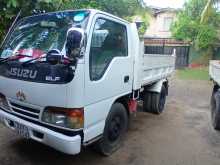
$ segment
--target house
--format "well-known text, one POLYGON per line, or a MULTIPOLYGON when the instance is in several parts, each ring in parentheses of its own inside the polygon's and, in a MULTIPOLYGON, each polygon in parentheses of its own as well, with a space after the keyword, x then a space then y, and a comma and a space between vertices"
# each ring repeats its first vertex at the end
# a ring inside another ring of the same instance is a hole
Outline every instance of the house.
POLYGON ((151 8, 152 10, 151 17, 150 15, 149 22, 149 26, 144 36, 145 50, 145 54, 172 54, 175 49, 176 55, 176 68, 183 68, 188 66, 189 64, 189 59, 190 43, 183 41, 176 40, 172 38, 171 27, 175 20, 177 19, 178 9, 168 8, 151 8))
POLYGON ((150 18, 149 19, 149 26, 145 34, 145 37, 152 38, 171 38, 171 26, 173 23, 177 18, 178 9, 166 8, 152 8, 152 14, 150 18))

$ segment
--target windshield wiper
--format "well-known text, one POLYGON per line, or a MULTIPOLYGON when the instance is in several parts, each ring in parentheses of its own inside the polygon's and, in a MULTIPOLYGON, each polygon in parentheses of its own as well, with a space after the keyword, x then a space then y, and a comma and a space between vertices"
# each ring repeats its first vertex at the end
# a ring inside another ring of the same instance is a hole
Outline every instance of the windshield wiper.
POLYGON ((6 58, 2 58, 0 59, 0 63, 1 63, 8 60, 9 58, 10 57, 6 58))
MULTIPOLYGON (((22 63, 23 66, 27 66, 29 64, 35 64, 31 62, 33 62, 41 59, 47 58, 46 55, 44 56, 38 57, 30 60, 22 63)), ((71 60, 67 58, 62 58, 62 60, 60 61, 62 64, 71 65, 73 64, 74 66, 76 62, 76 60, 71 60)), ((50 64, 50 62, 46 60, 46 62, 49 62, 50 64)))
POLYGON ((24 66, 28 64, 32 64, 31 63, 40 59, 46 58, 46 62, 47 62, 53 65, 60 63, 64 63, 64 55, 61 54, 60 50, 56 49, 52 49, 50 50, 42 56, 32 59, 22 63, 23 67, 24 66))
POLYGON ((23 67, 24 66, 38 60, 46 58, 46 54, 43 56, 41 56, 27 61, 22 63, 23 67))
POLYGON ((14 53, 16 54, 6 58, 4 58, 0 60, 0 65, 6 63, 10 61, 15 61, 19 59, 19 57, 31 57, 29 56, 24 54, 16 53, 14 53))
MULTIPOLYGON (((4 58, 0 60, 0 64, 3 64, 10 61, 14 61, 18 59, 19 58, 13 58, 10 56, 11 57, 4 58)), ((14 56, 12 57, 16 57, 18 56, 14 56)))

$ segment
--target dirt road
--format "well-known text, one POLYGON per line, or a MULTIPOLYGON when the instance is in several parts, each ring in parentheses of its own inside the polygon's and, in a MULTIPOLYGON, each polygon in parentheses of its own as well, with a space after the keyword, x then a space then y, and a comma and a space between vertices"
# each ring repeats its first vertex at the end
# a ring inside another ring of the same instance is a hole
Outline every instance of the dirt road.
POLYGON ((0 126, 0 165, 59 165, 63 164, 68 165, 148 165, 220 165, 220 133, 213 130, 210 123, 209 102, 211 93, 212 83, 207 81, 186 81, 174 79, 170 84, 170 92, 166 106, 166 110, 162 115, 158 116, 142 113, 138 113, 136 118, 132 119, 133 120, 122 148, 110 157, 103 157, 89 149, 84 150, 80 155, 74 156, 68 156, 33 141, 27 141, 17 137, 14 133, 0 126))

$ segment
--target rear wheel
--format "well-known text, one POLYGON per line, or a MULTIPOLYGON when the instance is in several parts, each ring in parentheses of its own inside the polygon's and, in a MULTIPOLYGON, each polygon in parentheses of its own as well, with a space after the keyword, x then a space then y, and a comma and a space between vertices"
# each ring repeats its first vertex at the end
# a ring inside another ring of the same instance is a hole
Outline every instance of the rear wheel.
POLYGON ((143 108, 145 112, 147 112, 157 114, 161 114, 163 111, 165 106, 166 100, 166 89, 164 85, 163 85, 161 89, 161 92, 160 93, 148 92, 145 93, 143 101, 143 108))
POLYGON ((102 155, 107 156, 111 155, 114 152, 119 148, 124 137, 128 126, 128 116, 125 108, 122 104, 118 103, 113 104, 113 105, 107 118, 103 135, 103 137, 97 142, 96 147, 96 148, 102 155))
POLYGON ((214 89, 212 94, 211 101, 211 114, 212 124, 214 128, 214 129, 219 130, 220 130, 220 92, 216 92, 214 89))

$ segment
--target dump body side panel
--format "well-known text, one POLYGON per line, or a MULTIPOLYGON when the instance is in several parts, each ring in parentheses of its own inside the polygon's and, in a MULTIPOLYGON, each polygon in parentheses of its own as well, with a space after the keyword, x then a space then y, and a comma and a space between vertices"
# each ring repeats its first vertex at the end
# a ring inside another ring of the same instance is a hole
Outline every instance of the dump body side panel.
POLYGON ((158 81, 162 79, 166 78, 171 75, 175 68, 175 56, 173 55, 158 55, 144 54, 142 60, 143 58, 142 63, 140 73, 141 71, 141 78, 140 76, 141 81, 141 85, 144 86, 158 81))

